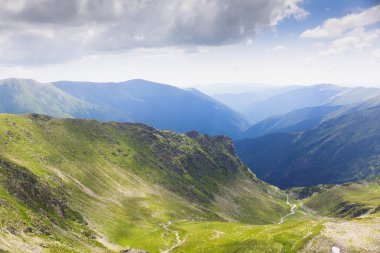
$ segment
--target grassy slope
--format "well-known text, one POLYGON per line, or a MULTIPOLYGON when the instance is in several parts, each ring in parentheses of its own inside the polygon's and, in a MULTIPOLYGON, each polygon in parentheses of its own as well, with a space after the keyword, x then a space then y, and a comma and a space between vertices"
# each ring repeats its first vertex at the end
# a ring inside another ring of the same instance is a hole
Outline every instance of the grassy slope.
POLYGON ((314 210, 318 211, 319 214, 323 215, 339 217, 356 217, 365 214, 374 214, 380 212, 380 184, 378 180, 374 180, 370 181, 364 181, 334 186, 303 200, 304 205, 314 210))
POLYGON ((107 252, 106 248, 94 239, 95 232, 85 224, 82 216, 68 207, 64 197, 57 192, 62 191, 62 187, 51 187, 40 180, 25 168, 16 165, 0 159, 0 248, 5 248, 14 252, 27 251, 37 252, 48 245, 49 249, 55 252, 61 251, 66 252, 107 252))
POLYGON ((312 195, 300 201, 300 204, 315 211, 319 215, 333 217, 318 219, 321 224, 323 223, 320 233, 309 240, 300 252, 330 252, 333 246, 340 248, 341 252, 377 252, 380 247, 380 232, 379 228, 380 220, 380 182, 378 178, 373 180, 356 182, 339 185, 321 185, 316 187, 292 189, 287 190, 289 193, 295 195, 312 195))
POLYGON ((313 187, 292 189, 287 191, 292 195, 310 196, 300 201, 290 200, 298 205, 296 214, 288 217, 285 223, 280 225, 249 225, 238 223, 227 224, 219 222, 185 222, 176 226, 184 240, 183 245, 174 252, 304 252, 330 252, 333 246, 337 246, 344 252, 377 252, 380 246, 380 232, 378 228, 380 220, 380 179, 354 183, 348 183, 341 185, 321 185, 313 187), (310 209, 317 211, 312 213, 310 209))
MULTIPOLYGON (((236 158, 230 140, 223 137, 212 138, 194 133, 187 135, 158 130, 139 124, 123 124, 76 120, 62 120, 33 115, 24 116, 0 115, 0 248, 16 253, 21 249, 26 252, 108 252, 107 247, 115 251, 131 247, 157 252, 168 249, 177 243, 176 232, 182 242, 173 252, 295 252, 307 246, 306 251, 332 246, 322 244, 326 239, 333 245, 340 232, 334 230, 334 226, 350 231, 356 226, 367 228, 366 220, 337 220, 315 217, 299 206, 296 214, 288 217, 284 224, 278 225, 279 218, 290 211, 283 194, 276 189, 260 181, 236 158)), ((369 207, 371 225, 377 222, 380 191, 378 181, 373 181, 318 188, 321 192, 299 202, 290 201, 298 205, 302 203, 308 208, 313 208, 323 215, 349 217, 358 211, 369 207), (339 203, 345 203, 345 213, 338 208, 339 203)), ((364 249, 359 245, 353 245, 353 249, 364 249)), ((369 234, 368 240, 376 238, 369 234)))
MULTIPOLYGON (((168 248, 176 242, 175 233, 166 230, 163 224, 173 220, 222 221, 237 221, 260 224, 278 222, 279 218, 287 212, 288 207, 285 203, 283 194, 277 189, 258 180, 235 156, 230 140, 223 137, 212 138, 194 133, 187 135, 158 130, 138 124, 100 123, 95 121, 73 120, 62 120, 32 115, 24 116, 0 115, 0 158, 28 169, 43 183, 54 189, 59 189, 70 208, 79 212, 90 225, 76 223, 62 217, 62 229, 53 223, 44 212, 36 211, 36 216, 45 221, 51 229, 62 234, 61 243, 57 246, 55 240, 41 235, 43 243, 50 249, 58 246, 63 252, 72 246, 82 252, 87 247, 83 245, 96 243, 86 236, 86 230, 92 231, 98 239, 115 243, 117 249, 132 247, 144 249, 154 252, 168 248)), ((30 203, 17 199, 2 187, 0 199, 6 199, 19 210, 14 215, 21 225, 15 228, 23 236, 26 222, 33 214, 22 215, 22 209, 30 210, 30 203)), ((12 219, 5 218, 1 226, 2 236, 6 238, 5 231, 12 219)), ((28 244, 39 248, 43 247, 34 240, 35 236, 25 239, 28 244)), ((95 244, 96 250, 104 250, 100 244, 95 244)), ((7 212, 2 205, 1 211, 7 212)))
POLYGON ((184 242, 181 248, 173 252, 296 252, 303 247, 308 240, 319 233, 322 227, 322 222, 318 221, 298 221, 296 222, 290 222, 279 225, 249 225, 238 223, 230 223, 228 224, 220 222, 205 223, 189 222, 178 225, 178 229, 183 233, 184 242))

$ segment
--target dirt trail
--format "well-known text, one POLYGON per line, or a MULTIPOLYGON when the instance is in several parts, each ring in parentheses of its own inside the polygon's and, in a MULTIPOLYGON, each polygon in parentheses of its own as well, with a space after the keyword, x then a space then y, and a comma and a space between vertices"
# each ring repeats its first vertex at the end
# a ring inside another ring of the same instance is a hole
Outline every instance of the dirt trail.
POLYGON ((169 253, 173 251, 175 249, 182 245, 185 241, 185 239, 181 240, 180 236, 178 231, 171 230, 169 227, 172 223, 170 220, 167 224, 164 224, 162 225, 164 229, 170 233, 175 233, 176 237, 176 244, 175 244, 170 248, 161 252, 162 253, 169 253))
POLYGON ((289 212, 289 213, 282 217, 281 218, 279 223, 277 224, 282 224, 285 220, 285 219, 291 215, 295 214, 296 212, 296 206, 298 205, 294 204, 290 204, 289 199, 288 193, 286 196, 287 198, 287 203, 291 208, 289 212))

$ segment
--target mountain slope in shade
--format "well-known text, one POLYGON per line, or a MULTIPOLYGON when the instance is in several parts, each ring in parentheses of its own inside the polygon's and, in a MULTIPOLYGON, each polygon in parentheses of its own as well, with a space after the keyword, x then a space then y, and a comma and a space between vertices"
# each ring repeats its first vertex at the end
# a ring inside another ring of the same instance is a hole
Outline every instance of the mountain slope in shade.
POLYGON ((143 80, 133 80, 121 83, 94 83, 72 82, 58 82, 54 84, 43 84, 32 80, 18 79, 8 79, 0 81, 0 113, 13 113, 17 114, 28 113, 37 113, 60 117, 93 119, 105 121, 136 122, 145 123, 161 129, 167 129, 182 132, 187 132, 193 130, 213 135, 223 134, 235 137, 248 127, 246 120, 233 110, 196 90, 186 90, 167 85, 155 83, 143 80))
POLYGON ((354 87, 342 87, 330 84, 319 84, 310 86, 298 86, 276 87, 269 89, 258 90, 254 92, 246 92, 235 94, 215 94, 214 97, 242 114, 252 122, 256 123, 273 116, 277 116, 288 113, 292 111, 308 107, 329 106, 354 104, 358 104, 380 95, 380 89, 376 88, 354 87))
POLYGON ((67 93, 77 98, 87 102, 108 107, 116 114, 113 120, 118 121, 127 121, 122 114, 126 114, 133 119, 133 121, 147 124, 160 129, 168 129, 180 132, 186 132, 194 130, 213 135, 220 134, 225 134, 234 137, 238 135, 248 127, 247 122, 239 115, 231 109, 208 96, 196 90, 192 89, 186 90, 163 84, 155 83, 143 80, 133 80, 121 83, 99 83, 77 82, 58 82, 53 85, 67 93))
POLYGON ((329 84, 321 84, 319 85, 310 86, 304 87, 300 87, 278 95, 269 98, 265 100, 254 103, 247 107, 243 113, 245 115, 250 119, 255 122, 263 120, 271 116, 284 114, 292 111, 298 109, 306 107, 311 107, 323 105, 331 102, 332 98, 341 92, 345 90, 345 88, 329 84))
POLYGON ((189 221, 217 221, 227 225, 231 222, 241 222, 257 224, 277 223, 281 216, 288 212, 283 192, 261 181, 235 156, 235 151, 230 139, 222 136, 212 137, 193 132, 180 134, 169 131, 160 131, 142 124, 118 123, 107 123, 87 120, 67 119, 63 120, 33 114, 24 116, 0 115, 0 248, 16 252, 18 247, 23 247, 25 252, 34 252, 46 249, 55 252, 70 252, 74 249, 78 252, 107 252, 114 247, 114 253, 129 247, 157 252, 168 249, 177 241, 171 223, 189 221))
POLYGON ((314 128, 303 133, 297 134, 285 133, 271 134, 253 139, 247 139, 236 142, 238 153, 241 159, 262 179, 283 188, 298 186, 307 186, 325 183, 339 183, 367 178, 380 174, 380 105, 372 108, 349 114, 329 120, 314 128))
MULTIPOLYGON (((288 133, 304 131, 315 127, 325 121, 347 114, 370 108, 375 106, 380 105, 380 96, 375 96, 380 90, 378 89, 363 88, 357 89, 353 89, 352 92, 344 92, 346 97, 346 101, 356 102, 352 104, 336 105, 325 105, 313 107, 309 107, 298 109, 282 115, 270 117, 255 124, 243 133, 242 138, 253 138, 267 134, 280 132, 284 133, 288 133), (358 90, 359 89, 362 95, 360 99, 352 100, 348 94, 357 94, 358 90), (356 103, 357 101, 361 101, 360 103, 356 103), (367 93, 372 91, 372 94, 367 93)), ((341 94, 339 99, 342 99, 341 94)))
POLYGON ((297 132, 306 130, 311 128, 317 125, 325 119, 329 115, 334 113, 338 111, 342 106, 318 106, 316 107, 308 107, 300 109, 295 110, 286 114, 278 116, 274 116, 259 122, 254 125, 247 130, 243 134, 243 138, 253 138, 264 135, 272 133, 283 132, 297 132))
POLYGON ((230 85, 235 89, 235 93, 230 92, 228 93, 224 93, 220 91, 217 93, 212 95, 215 99, 230 107, 238 112, 242 113, 246 112, 247 107, 248 107, 252 104, 269 99, 271 97, 299 88, 298 86, 277 87, 265 86, 257 87, 256 90, 249 91, 245 91, 238 86, 230 85))
POLYGON ((333 97, 333 99, 332 103, 335 104, 341 105, 356 104, 362 103, 365 101, 367 101, 379 96, 380 96, 380 89, 378 88, 355 87, 354 87, 352 88, 346 88, 344 91, 333 97))

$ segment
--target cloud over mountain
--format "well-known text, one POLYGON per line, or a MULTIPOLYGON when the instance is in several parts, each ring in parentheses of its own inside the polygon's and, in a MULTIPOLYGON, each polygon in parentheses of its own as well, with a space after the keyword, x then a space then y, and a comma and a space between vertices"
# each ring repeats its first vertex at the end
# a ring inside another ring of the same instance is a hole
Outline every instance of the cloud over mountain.
POLYGON ((109 52, 132 49, 142 47, 163 47, 172 46, 187 47, 203 45, 209 46, 230 44, 248 40, 261 30, 274 28, 279 22, 288 17, 299 19, 305 16, 306 12, 300 7, 302 0, 238 0, 234 1, 220 0, 200 0, 178 1, 163 0, 159 1, 141 0, 130 0, 126 1, 116 0, 103 1, 99 0, 68 0, 64 1, 52 0, 3 0, 0 9, 0 29, 4 31, 0 37, 0 51, 3 63, 13 63, 36 64, 58 62, 63 62, 82 55, 103 52, 109 52))

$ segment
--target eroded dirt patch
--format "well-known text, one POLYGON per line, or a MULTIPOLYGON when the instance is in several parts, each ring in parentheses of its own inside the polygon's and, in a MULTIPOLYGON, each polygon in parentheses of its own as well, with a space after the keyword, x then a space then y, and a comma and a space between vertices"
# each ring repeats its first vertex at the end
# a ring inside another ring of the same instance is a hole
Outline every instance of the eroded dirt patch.
POLYGON ((321 233, 321 234, 313 238, 305 247, 301 252, 332 252, 333 247, 339 248, 341 252, 365 252, 369 253, 376 252, 380 252, 380 218, 373 218, 371 219, 357 219, 349 221, 339 220, 328 222, 324 224, 325 227, 321 233))

